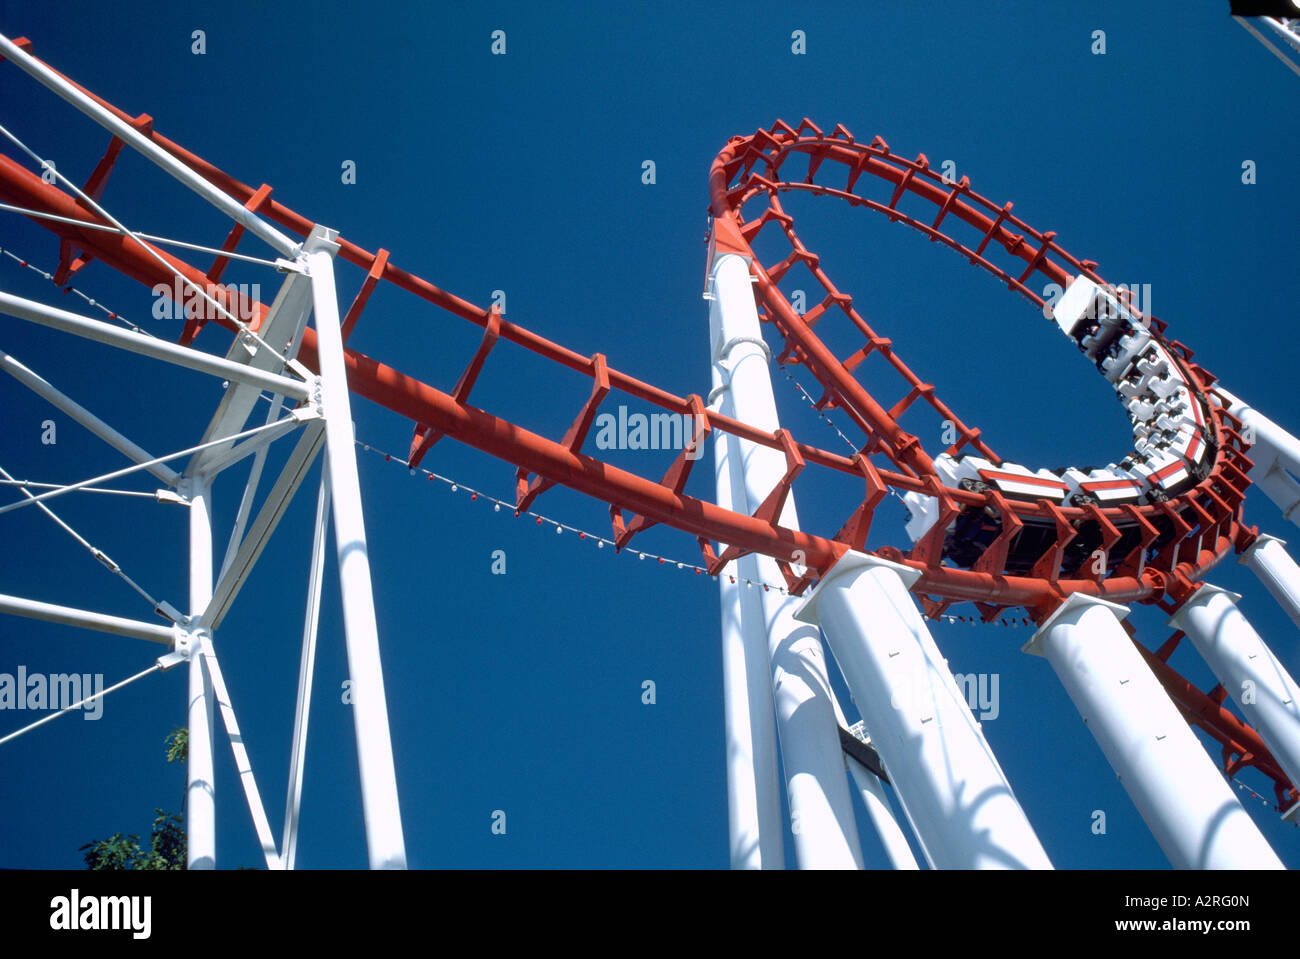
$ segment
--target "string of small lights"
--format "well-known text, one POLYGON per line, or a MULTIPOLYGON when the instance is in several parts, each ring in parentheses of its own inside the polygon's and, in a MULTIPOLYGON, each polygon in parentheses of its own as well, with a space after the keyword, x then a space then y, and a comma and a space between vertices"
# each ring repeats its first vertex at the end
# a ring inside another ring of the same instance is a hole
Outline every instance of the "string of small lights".
MULTIPOLYGON (((453 493, 467 493, 471 502, 481 501, 492 506, 494 512, 509 511, 513 516, 531 518, 536 525, 555 530, 556 534, 575 533, 580 541, 591 541, 599 549, 613 547, 615 553, 624 552, 635 555, 641 560, 653 560, 659 565, 691 572, 695 575, 709 575, 707 569, 694 563, 678 560, 651 552, 629 549, 620 551, 613 540, 531 510, 521 512, 515 509, 514 504, 422 467, 411 468, 407 461, 378 447, 357 440, 357 444, 363 451, 382 457, 384 461, 405 468, 411 476, 424 476, 427 480, 441 483, 453 493)), ((987 621, 978 616, 960 616, 942 613, 938 618, 945 622, 976 625, 988 622, 1007 627, 1019 627, 1033 625, 1032 620, 1018 618, 987 621)), ((784 586, 728 574, 732 583, 743 583, 748 589, 757 587, 787 595, 789 590, 784 586)))
MULTIPOLYGON (((1282 808, 1264 796, 1234 777, 1229 777, 1230 782, 1240 790, 1245 793, 1249 793, 1251 799, 1260 801, 1262 805, 1280 813, 1284 811, 1282 808)), ((1300 828, 1300 819, 1292 822, 1291 825, 1296 828, 1300 828)))
MULTIPOLYGON (((387 462, 405 467, 411 476, 425 476, 428 481, 441 483, 453 493, 467 493, 470 502, 482 501, 492 507, 496 514, 504 509, 517 518, 530 518, 538 526, 554 530, 557 535, 567 532, 575 534, 579 541, 590 541, 597 549, 612 548, 616 555, 623 552, 637 556, 639 560, 653 560, 656 564, 691 572, 695 575, 709 575, 706 568, 694 563, 678 560, 647 551, 632 549, 620 549, 613 540, 531 510, 523 511, 517 510, 514 504, 422 467, 412 468, 407 460, 357 439, 357 444, 363 451, 380 456, 387 462)), ((783 594, 789 591, 782 585, 770 584, 748 578, 743 578, 739 580, 748 588, 761 587, 765 590, 775 590, 783 594)), ((728 574, 732 583, 738 582, 736 575, 728 574)))
MULTIPOLYGON (((521 512, 515 509, 514 504, 422 467, 412 468, 406 460, 357 439, 357 446, 364 451, 380 456, 387 462, 405 467, 412 476, 423 474, 428 480, 441 483, 453 493, 466 492, 470 502, 482 501, 498 513, 504 508, 517 518, 525 516, 541 527, 554 530, 557 535, 572 533, 582 542, 590 541, 599 550, 611 547, 614 555, 626 552, 641 561, 652 560, 655 564, 701 576, 710 576, 707 569, 695 563, 679 560, 648 551, 632 549, 619 549, 613 540, 531 510, 521 512)), ((66 282, 59 287, 65 295, 74 294, 112 320, 121 323, 133 331, 149 336, 153 335, 71 284, 66 282)), ((933 618, 944 622, 977 625, 993 623, 1006 627, 1020 627, 1033 625, 1030 619, 1004 617, 989 622, 978 616, 960 616, 945 613, 933 618)), ((856 454, 857 448, 824 411, 818 410, 812 397, 782 364, 780 369, 795 386, 804 399, 856 454)), ((728 573, 731 583, 744 583, 746 589, 759 588, 785 595, 790 594, 785 584, 769 583, 728 573)), ((6 248, 0 248, 0 253, 21 267, 29 269, 52 283, 53 275, 6 248)), ((891 494, 902 499, 896 491, 890 490, 891 494)))
MULTIPOLYGON (((64 294, 75 294, 87 303, 91 307, 101 311, 111 320, 121 323, 134 332, 147 336, 154 337, 152 333, 138 326, 75 287, 71 284, 64 284, 59 287, 64 294)), ((54 278, 53 274, 34 265, 28 260, 5 248, 0 248, 0 253, 19 265, 41 276, 46 280, 52 282, 54 278)))

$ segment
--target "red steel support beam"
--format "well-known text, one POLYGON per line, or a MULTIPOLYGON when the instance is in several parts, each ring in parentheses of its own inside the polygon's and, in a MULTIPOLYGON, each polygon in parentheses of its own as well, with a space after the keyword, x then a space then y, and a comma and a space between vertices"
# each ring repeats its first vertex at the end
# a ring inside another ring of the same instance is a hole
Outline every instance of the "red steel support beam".
MULTIPOLYGON (((537 476, 540 483, 563 483, 609 503, 618 529, 623 508, 641 517, 633 523, 659 522, 725 543, 730 549, 758 551, 824 572, 847 547, 845 542, 793 532, 686 497, 672 474, 658 483, 611 467, 468 406, 462 396, 446 394, 349 350, 349 369, 354 390, 423 424, 489 452, 537 476), (514 438, 504 446, 496 441, 503 432, 514 438)), ((885 486, 939 495, 946 517, 962 506, 984 503, 981 495, 936 485, 931 462, 914 436, 901 429, 790 309, 755 262, 764 300, 787 336, 796 339, 794 355, 817 370, 830 399, 868 429, 867 451, 884 447, 903 471, 871 468, 885 486)), ((1025 226, 968 189, 958 193, 927 179, 935 176, 924 163, 889 156, 887 145, 877 137, 866 154, 837 126, 838 139, 793 145, 822 159, 832 159, 890 181, 947 208, 948 214, 973 224, 1049 276, 1069 277, 1053 257, 1085 271, 1096 265, 1069 257, 1045 235, 1024 229, 1041 244, 1034 253, 1023 253, 1024 235, 1008 230, 1025 226), (994 220, 976 210, 979 203, 998 215, 994 220)), ((1060 569, 1042 569, 1025 578, 942 566, 939 562, 942 529, 902 560, 924 572, 916 588, 950 598, 1031 607, 1051 605, 1072 590, 1123 601, 1154 599, 1166 581, 1159 572, 1144 570, 1131 576, 1111 576, 1103 581, 1060 579, 1060 569)), ((596 377, 591 360, 463 300, 342 239, 340 257, 367 270, 367 280, 383 280, 485 328, 499 324, 499 336, 559 365, 596 377)), ((149 286, 173 279, 137 243, 124 237, 42 221, 43 226, 149 286)), ((259 203, 269 220, 306 236, 313 224, 149 129, 146 136, 237 200, 259 203)), ((59 191, 5 157, 0 157, 0 194, 16 203, 90 221, 97 220, 59 191)), ((708 425, 822 466, 860 475, 857 462, 706 411, 708 425)), ((739 149, 747 164, 761 158, 773 176, 779 164, 748 143, 758 140, 766 149, 787 151, 793 147, 770 135, 733 141, 715 165, 710 184, 714 202, 740 200, 744 188, 725 189, 738 160, 725 158, 739 149)), ((693 413, 692 402, 608 368, 608 387, 681 414, 693 413)), ((747 250, 752 227, 722 215, 714 223, 719 250, 747 250)), ((1013 501, 1007 507, 1018 516, 1049 517, 1057 524, 1087 517, 1084 510, 1013 501)), ((827 287, 828 294, 875 343, 888 342, 874 335, 822 274, 815 255, 802 256, 827 287)), ((1201 549, 1192 561, 1178 562, 1184 579, 1197 577, 1223 554, 1201 549)), ((164 259, 201 287, 206 276, 165 252, 164 259)), ((840 535, 851 542, 869 519, 856 514, 840 535)), ((792 231, 791 219, 776 209, 762 219, 792 231)), ((314 335, 308 330, 301 354, 305 362, 314 355, 314 335)), ((219 297, 233 308, 240 306, 237 295, 218 288, 219 297)), ((1230 550, 1232 537, 1215 530, 1214 544, 1230 550)), ((947 412, 928 390, 920 391, 937 411, 947 412)), ((915 390, 922 382, 897 363, 915 390)), ((783 136, 797 136, 786 125, 777 124, 783 136)), ((962 427, 962 437, 978 437, 978 432, 962 427)))

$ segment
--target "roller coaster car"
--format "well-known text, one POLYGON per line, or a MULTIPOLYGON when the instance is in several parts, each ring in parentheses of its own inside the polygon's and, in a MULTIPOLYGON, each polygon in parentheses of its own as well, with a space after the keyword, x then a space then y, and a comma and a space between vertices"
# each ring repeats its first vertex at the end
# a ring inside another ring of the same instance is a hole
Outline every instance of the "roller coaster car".
MULTIPOLYGON (((1000 534, 1002 526, 1000 517, 995 509, 987 505, 967 505, 960 513, 946 534, 943 554, 959 566, 970 567, 996 538, 1000 534)), ((982 481, 963 477, 959 484, 963 490, 983 494, 993 488, 982 481)))
MULTIPOLYGON (((950 527, 945 537, 944 556, 957 565, 970 569, 1002 532, 1002 520, 997 510, 986 504, 975 504, 964 507, 950 527)), ((1026 574, 1056 539, 1055 524, 1030 516, 1022 516, 1023 528, 1009 546, 1004 571, 1015 576, 1026 574)), ((999 473, 991 475, 992 483, 982 479, 962 478, 958 485, 965 491, 982 494, 997 489, 1005 499, 1031 501, 1043 497, 1043 491, 1023 482, 1033 477, 1005 476, 999 473)))
MULTIPOLYGON (((1103 561, 1106 574, 1113 573, 1141 542, 1142 529, 1136 522, 1122 518, 1111 520, 1120 534, 1119 540, 1103 553, 1104 534, 1100 522, 1086 518, 1073 521, 1076 534, 1065 547, 1061 567, 1062 573, 1088 575, 1099 571, 1093 565, 1103 561)), ((965 506, 949 528, 944 542, 944 557, 960 567, 971 568, 1002 532, 1002 521, 997 511, 989 505, 978 504, 965 506)), ((1021 515, 1023 527, 1009 547, 1003 570, 1010 575, 1028 575, 1034 566, 1056 542, 1057 534, 1055 523, 1038 517, 1021 515)), ((1160 534, 1148 551, 1148 557, 1166 545, 1174 534, 1174 524, 1168 517, 1156 517, 1152 521, 1160 534)), ((983 493, 992 488, 987 482, 967 478, 960 481, 959 487, 970 492, 983 493)), ((1151 489, 1147 495, 1153 501, 1167 501, 1167 495, 1159 489, 1151 489)), ((1072 505, 1084 505, 1090 497, 1074 494, 1072 505)), ((1027 494, 1015 495, 1003 492, 1006 499, 1033 499, 1027 494)))

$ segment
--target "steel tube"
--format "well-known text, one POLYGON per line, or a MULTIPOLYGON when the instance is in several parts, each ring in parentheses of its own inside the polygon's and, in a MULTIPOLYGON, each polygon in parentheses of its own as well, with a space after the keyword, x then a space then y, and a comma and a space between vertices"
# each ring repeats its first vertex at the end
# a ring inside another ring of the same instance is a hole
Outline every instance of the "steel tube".
POLYGON ((201 372, 242 383, 298 400, 309 398, 311 388, 306 382, 259 370, 196 350, 89 319, 70 312, 0 292, 0 312, 41 325, 201 372))
POLYGON ((235 221, 283 255, 292 257, 299 245, 271 226, 218 188, 152 142, 129 124, 116 116, 57 73, 25 52, 6 36, 0 34, 0 54, 78 110, 102 126, 235 221))
POLYGON ((859 790, 861 798, 893 868, 901 870, 918 870, 919 866, 907 840, 890 807, 880 780, 871 772, 852 759, 847 757, 846 762, 849 771, 859 790))
POLYGON ((1026 652, 1047 658, 1118 777, 1171 864, 1178 869, 1283 868, 1278 859, 1119 622, 1126 608, 1075 594, 1045 621, 1025 647, 1026 652))
POLYGON ((1300 627, 1300 568, 1286 550, 1284 540, 1262 533, 1251 546, 1239 557, 1238 562, 1248 566, 1296 625, 1300 627))
POLYGON ((910 568, 852 551, 825 576, 797 614, 802 621, 819 622, 842 670, 885 768, 935 868, 1051 868, 1050 862, 909 594, 908 587, 918 577, 910 568))
POLYGON ((371 868, 406 868, 406 858, 382 669, 348 389, 332 262, 334 248, 332 231, 322 232, 318 229, 307 242, 307 257, 312 284, 313 306, 319 345, 321 404, 325 419, 326 447, 347 652, 366 834, 371 868))
MULTIPOLYGON (((761 621, 761 609, 743 612, 744 601, 752 598, 733 577, 739 567, 734 563, 723 569, 718 577, 721 610, 725 760, 727 773, 730 864, 733 869, 784 868, 784 849, 774 711, 766 638, 761 621)), ((717 504, 724 509, 746 509, 742 476, 733 467, 740 459, 738 438, 718 430, 713 434, 717 504)), ((712 372, 715 390, 722 386, 723 374, 715 362, 712 372)), ((723 387, 722 406, 727 409, 730 397, 723 387)))
POLYGON ((138 621, 4 594, 0 594, 0 613, 40 620, 160 643, 171 646, 175 639, 174 627, 138 621))
MULTIPOLYGON (((207 632, 197 631, 190 634, 190 657, 188 667, 188 744, 186 806, 187 856, 188 869, 215 869, 215 792, 213 746, 213 717, 214 695, 202 652, 207 632)), ((210 487, 200 479, 186 480, 189 496, 190 615, 196 622, 211 601, 213 564, 210 487)))
POLYGON ((1171 617, 1170 625, 1183 630, 1242 712, 1246 721, 1256 729, 1271 753, 1293 783, 1300 782, 1300 687, 1236 606, 1237 595, 1213 585, 1204 583, 1171 617))
MULTIPOLYGON (((46 400, 77 422, 135 462, 140 463, 152 461, 155 457, 55 387, 9 354, 0 351, 0 368, 46 400)), ((149 471, 169 486, 174 487, 181 475, 163 463, 149 467, 149 471)))
MULTIPOLYGON (((796 852, 800 868, 862 868, 863 863, 831 697, 825 658, 816 627, 794 621, 798 599, 774 590, 761 589, 757 591, 767 638, 775 711, 796 852)), ((758 428, 773 431, 780 428, 757 314, 748 265, 742 257, 725 253, 712 264, 711 330, 716 330, 714 355, 724 369, 736 418, 758 428)), ((748 510, 752 512, 780 482, 786 470, 785 458, 780 452, 740 439, 738 469, 742 472, 748 510)), ((763 585, 785 581, 773 558, 751 554, 740 559, 741 576, 763 585)), ((778 522, 787 529, 799 529, 792 496, 788 496, 778 522)))

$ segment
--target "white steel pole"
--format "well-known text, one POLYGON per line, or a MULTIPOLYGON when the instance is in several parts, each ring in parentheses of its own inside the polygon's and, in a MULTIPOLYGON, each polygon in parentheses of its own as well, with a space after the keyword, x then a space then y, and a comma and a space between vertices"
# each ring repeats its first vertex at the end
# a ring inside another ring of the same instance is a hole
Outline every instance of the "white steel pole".
POLYGON ((337 232, 315 227, 305 246, 311 281, 320 366, 320 401, 326 425, 326 451, 333 506, 333 516, 359 766, 370 868, 406 868, 406 859, 373 596, 347 380, 332 261, 337 232))
POLYGON ((1210 584, 1203 584, 1170 618, 1170 624, 1186 634, 1250 724, 1254 726, 1292 783, 1300 782, 1300 688, 1241 612, 1235 602, 1240 596, 1210 584))
POLYGON ((857 552, 849 552, 825 575, 798 613, 800 620, 821 623, 895 789, 936 868, 1051 868, 1051 864, 907 590, 920 575, 916 570, 857 552))
MULTIPOLYGON (((848 771, 893 868, 911 870, 919 868, 905 835, 886 798, 883 784, 879 776, 842 747, 843 757, 848 771)), ((859 741, 874 748, 865 721, 860 721, 855 727, 850 725, 844 714, 837 697, 832 693, 831 700, 838 726, 859 741)), ((915 825, 908 819, 913 835, 916 835, 915 825)), ((918 837, 918 841, 924 852, 924 845, 918 837)))
POLYGON ((0 613, 51 622, 170 645, 176 643, 176 627, 145 622, 69 607, 42 602, 0 593, 0 613))
POLYGON ((237 774, 239 778, 268 869, 281 871, 284 867, 277 851, 243 737, 240 731, 221 668, 209 636, 201 635, 199 642, 207 679, 211 684, 216 704, 220 710, 228 741, 231 746, 237 774))
MULTIPOLYGON (((247 478, 234 524, 229 537, 224 557, 217 576, 218 580, 222 579, 236 557, 260 482, 265 463, 267 450, 263 447, 255 456, 247 478)), ((265 422, 270 423, 278 420, 283 403, 283 396, 275 395, 270 402, 265 422)))
MULTIPOLYGON (((151 462, 155 457, 66 395, 7 353, 0 351, 0 368, 41 396, 74 420, 137 463, 151 462)), ((149 471, 169 486, 174 487, 181 475, 162 463, 150 467, 149 471)))
MULTIPOLYGON (((761 607, 747 615, 741 610, 745 596, 740 582, 731 581, 739 565, 731 562, 718 576, 721 609, 725 744, 725 757, 727 773, 730 864, 733 869, 784 868, 783 829, 779 788, 775 720, 765 632, 762 627, 761 607)), ((714 451, 717 504, 723 508, 747 512, 742 476, 730 467, 739 460, 738 439, 722 431, 715 432, 714 451)), ((721 370, 713 364, 714 391, 721 389, 721 412, 732 415, 721 370)))
POLYGON ((80 90, 68 81, 18 47, 6 36, 0 34, 0 54, 70 104, 170 174, 179 181, 283 255, 291 255, 298 249, 298 244, 229 196, 80 90))
POLYGON ((1255 468, 1250 477, 1255 485, 1276 505, 1283 514, 1283 518, 1300 527, 1300 485, 1279 465, 1275 465, 1270 469, 1255 468))
POLYGON ((201 372, 220 377, 299 400, 307 399, 311 390, 306 382, 272 373, 153 337, 131 331, 34 301, 0 292, 0 312, 41 325, 201 372))
POLYGON ((919 866, 904 833, 890 807, 881 782, 877 776, 851 758, 846 757, 846 765, 858 789, 862 800, 880 838, 886 854, 894 869, 907 870, 918 870, 919 866))
POLYGON ((1238 562, 1248 566, 1297 626, 1300 626, 1300 568, 1285 549, 1285 541, 1267 534, 1261 534, 1251 546, 1238 558, 1238 562))
MULTIPOLYGON (((863 868, 862 856, 832 704, 825 659, 817 628, 796 622, 793 614, 800 600, 776 590, 763 590, 761 586, 752 587, 759 595, 767 637, 776 718, 799 868, 863 868)), ((735 418, 769 432, 780 428, 770 379, 768 351, 762 339, 747 260, 735 254, 723 254, 712 263, 711 327, 715 357, 727 372, 735 418)), ((739 467, 743 470, 746 500, 752 508, 761 503, 786 473, 783 454, 741 439, 739 467)), ((762 585, 785 582, 773 558, 748 555, 738 563, 742 576, 762 585)), ((792 495, 788 497, 779 520, 786 528, 799 528, 792 495)))
MULTIPOLYGON (((188 869, 215 869, 215 801, 213 747, 213 690, 202 653, 203 633, 191 634, 188 673, 188 743, 186 817, 188 869)), ((201 617, 211 598, 213 571, 210 489, 203 479, 193 478, 182 483, 189 496, 190 582, 190 617, 195 622, 201 617)))
POLYGON ((1256 441, 1249 455, 1259 472, 1267 472, 1276 464, 1300 476, 1300 440, 1283 427, 1227 390, 1216 386, 1216 391, 1229 401, 1229 411, 1241 421, 1250 430, 1254 432, 1256 441))
POLYGON ((1127 608, 1076 592, 1051 615, 1023 648, 1025 652, 1047 658, 1114 771, 1172 865, 1180 869, 1283 868, 1280 862, 1119 622, 1127 608))
POLYGON ((281 853, 285 868, 291 870, 295 868, 302 789, 318 630, 330 503, 328 468, 323 466, 319 489, 311 559, 293 733, 292 738, 284 827, 281 845, 281 853))

